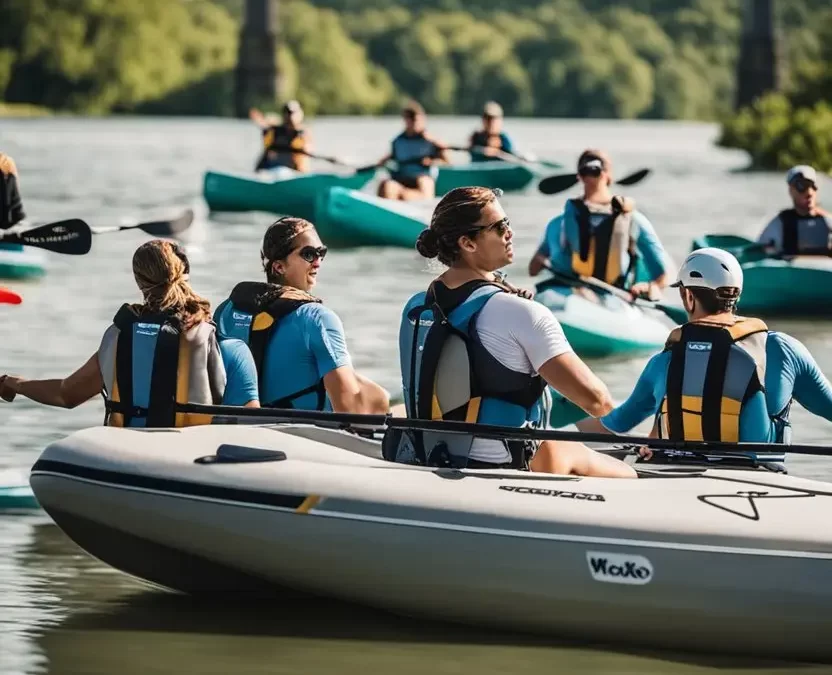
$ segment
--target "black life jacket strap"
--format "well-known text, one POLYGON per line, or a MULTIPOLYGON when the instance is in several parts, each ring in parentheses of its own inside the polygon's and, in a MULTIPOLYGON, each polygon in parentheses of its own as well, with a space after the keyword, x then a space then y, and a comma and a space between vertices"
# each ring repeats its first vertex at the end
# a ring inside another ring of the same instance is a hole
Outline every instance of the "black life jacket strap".
POLYGON ((781 211, 779 215, 782 228, 782 250, 785 255, 797 255, 799 251, 798 248, 798 214, 794 208, 781 211))
POLYGON ((685 366, 686 346, 682 341, 670 346, 670 361, 668 369, 666 397, 667 405, 666 421, 669 439, 684 439, 682 399, 682 391, 685 366))
POLYGON ((721 434, 722 401, 726 374, 731 349, 734 343, 727 331, 720 330, 716 331, 711 330, 711 350, 703 386, 702 397, 702 436, 705 441, 721 441, 721 434))
POLYGON ((296 399, 311 393, 317 393, 317 398, 315 410, 321 411, 324 410, 326 401, 326 391, 323 378, 314 384, 294 393, 276 400, 262 406, 268 408, 286 409, 295 407, 293 404, 296 399))

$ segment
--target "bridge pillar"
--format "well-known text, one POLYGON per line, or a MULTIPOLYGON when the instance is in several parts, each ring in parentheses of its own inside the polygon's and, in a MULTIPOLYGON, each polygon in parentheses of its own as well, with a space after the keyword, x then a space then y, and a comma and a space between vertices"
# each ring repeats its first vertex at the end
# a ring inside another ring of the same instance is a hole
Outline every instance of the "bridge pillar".
POLYGON ((735 105, 738 108, 751 104, 756 98, 770 91, 780 90, 782 80, 780 35, 775 23, 774 8, 774 0, 743 0, 743 21, 741 43, 737 71, 737 85, 735 105))
POLYGON ((278 0, 245 0, 245 16, 239 39, 238 62, 235 73, 235 114, 239 117, 246 117, 251 106, 273 106, 277 99, 280 86, 276 55, 278 12, 278 0))

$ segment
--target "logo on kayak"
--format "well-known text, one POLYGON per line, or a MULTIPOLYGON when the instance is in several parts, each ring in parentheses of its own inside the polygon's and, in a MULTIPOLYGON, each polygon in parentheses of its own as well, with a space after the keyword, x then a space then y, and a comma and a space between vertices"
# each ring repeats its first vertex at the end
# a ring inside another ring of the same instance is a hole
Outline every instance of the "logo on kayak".
POLYGON ((712 347, 712 343, 706 342, 689 342, 687 346, 689 350, 701 352, 707 351, 711 351, 712 347))
POLYGON ((568 491, 517 486, 501 485, 498 489, 515 493, 542 496, 556 497, 569 499, 600 502, 605 502, 604 496, 599 494, 587 493, 568 491))
POLYGON ((594 580, 601 582, 634 585, 644 585, 651 582, 654 572, 652 564, 646 557, 638 555, 630 555, 591 551, 587 551, 586 555, 590 572, 594 580))

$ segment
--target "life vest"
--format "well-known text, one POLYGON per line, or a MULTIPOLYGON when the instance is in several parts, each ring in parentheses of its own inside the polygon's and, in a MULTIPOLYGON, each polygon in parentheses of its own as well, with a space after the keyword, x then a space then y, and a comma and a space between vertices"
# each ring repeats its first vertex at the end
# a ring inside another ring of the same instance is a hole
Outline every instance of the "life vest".
POLYGON ((437 157, 437 147, 433 141, 428 138, 424 132, 414 135, 409 135, 402 133, 393 140, 391 147, 391 158, 398 164, 393 175, 394 179, 398 176, 413 177, 428 175, 434 176, 438 170, 434 167, 424 166, 419 160, 426 157, 437 157))
POLYGON ((832 233, 825 213, 821 211, 813 216, 800 216, 794 208, 780 211, 779 217, 782 227, 782 249, 784 254, 789 255, 832 255, 832 233))
MULTIPOLYGON (((442 282, 434 282, 426 292, 415 295, 405 307, 400 328, 399 343, 405 405, 409 417, 418 419, 449 420, 518 427, 541 421, 540 403, 546 384, 540 376, 513 371, 505 367, 487 351, 477 335, 477 319, 485 304, 498 293, 506 292, 505 287, 495 282, 476 280, 450 290, 442 282)), ((444 445, 449 455, 466 461, 473 440, 471 436, 421 433, 416 461, 426 465, 436 461, 430 455, 440 445, 444 445)), ((514 465, 520 467, 525 465, 527 458, 521 454, 523 444, 507 443, 514 465)))
POLYGON ((213 373, 209 366, 209 354, 213 351, 219 356, 214 323, 205 321, 184 332, 178 319, 167 313, 144 313, 139 306, 124 304, 114 317, 112 325, 119 330, 106 333, 99 352, 99 362, 104 383, 105 426, 164 428, 211 424, 212 416, 180 412, 179 403, 220 404, 226 383, 224 369, 213 373))
POLYGON ((303 305, 321 300, 291 287, 261 282, 240 282, 232 291, 228 300, 217 314, 220 338, 236 338, 246 342, 252 354, 258 375, 258 386, 263 407, 280 408, 292 408, 294 400, 313 392, 317 393, 316 410, 323 410, 326 402, 326 391, 322 379, 292 394, 263 404, 265 387, 264 368, 266 351, 272 337, 280 322, 303 305))
POLYGON ((572 269, 575 274, 583 276, 594 277, 616 286, 624 287, 635 265, 637 255, 632 214, 623 210, 622 197, 613 197, 612 202, 612 214, 604 215, 602 220, 596 227, 592 226, 592 218, 603 214, 593 214, 581 198, 570 200, 576 211, 578 230, 578 250, 572 253, 572 269), (630 262, 626 269, 622 268, 621 260, 626 251, 630 262))
MULTIPOLYGON (((482 130, 472 133, 470 143, 472 147, 490 147, 505 151, 507 143, 506 144, 507 137, 504 133, 494 134, 490 134, 482 130)), ((472 151, 472 157, 477 161, 499 161, 500 157, 492 157, 485 155, 480 151, 472 151)))
POLYGON ((0 172, 0 230, 10 228, 25 219, 25 214, 18 187, 16 174, 0 172))
POLYGON ((744 403, 757 392, 764 391, 767 329, 766 325, 758 319, 738 319, 732 326, 704 321, 690 322, 672 331, 664 349, 671 354, 667 377, 666 397, 662 402, 658 416, 660 437, 675 440, 738 442, 740 413, 744 403))
POLYGON ((296 170, 300 170, 307 157, 300 152, 289 152, 293 150, 306 151, 307 138, 305 129, 291 129, 284 124, 269 127, 263 131, 264 151, 277 153, 277 159, 268 161, 269 167, 284 166, 296 170))

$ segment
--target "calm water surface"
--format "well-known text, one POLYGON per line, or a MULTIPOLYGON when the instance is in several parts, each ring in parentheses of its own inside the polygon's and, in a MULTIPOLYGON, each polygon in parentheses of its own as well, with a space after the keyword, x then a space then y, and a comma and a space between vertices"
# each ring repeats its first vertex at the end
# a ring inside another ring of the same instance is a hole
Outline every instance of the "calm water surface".
MULTIPOLYGON (((807 668, 670 654, 641 654, 424 624, 339 604, 298 602, 265 607, 209 607, 178 596, 150 591, 84 555, 43 516, 0 517, 0 673, 338 673, 381 672, 490 673, 494 672, 705 673, 726 667, 734 672, 826 672, 822 667, 807 668)), ((272 217, 267 214, 208 215, 200 194, 204 169, 248 170, 256 154, 260 135, 250 123, 229 120, 71 119, 0 121, 0 150, 13 155, 21 172, 21 186, 29 217, 39 222, 78 216, 97 226, 113 225, 131 217, 150 219, 192 205, 199 215, 188 240, 194 288, 217 304, 238 280, 259 278, 259 242, 272 217)), ((737 173, 746 163, 743 154, 714 148, 715 126, 677 123, 522 120, 507 125, 520 147, 571 165, 584 147, 599 146, 611 151, 619 176, 645 166, 655 170, 651 178, 628 192, 652 221, 677 263, 684 257, 694 236, 706 232, 732 232, 753 236, 767 219, 786 204, 786 187, 782 175, 737 173)), ((126 232, 96 237, 93 252, 82 258, 49 255, 49 275, 39 282, 8 284, 25 297, 21 307, 0 306, 0 370, 35 377, 61 377, 71 372, 94 352, 103 331, 122 302, 140 300, 129 268, 132 252, 147 236, 126 232)), ((401 304, 435 274, 414 251, 366 249, 332 253, 325 261, 316 292, 343 318, 356 367, 394 391, 398 390, 396 333, 401 304)), ((76 429, 101 423, 104 406, 97 400, 71 412, 40 407, 21 399, 12 405, 0 405, 0 466, 29 467, 46 444, 76 429)), ((319 151, 366 164, 385 153, 387 139, 398 133, 398 119, 328 119, 312 122, 319 151)), ((516 263, 509 276, 516 283, 530 285, 524 269, 548 219, 559 212, 569 194, 547 197, 533 192, 503 198, 515 228, 516 263)), ((773 323, 804 341, 827 372, 831 371, 829 321, 807 320, 773 323)), ((625 398, 647 358, 591 362, 619 400, 625 398)), ((827 424, 798 409, 793 412, 796 442, 822 442, 830 436, 827 424)), ((431 118, 432 133, 460 144, 477 122, 472 118, 431 118)), ((832 479, 832 460, 790 459, 793 474, 832 479)))

